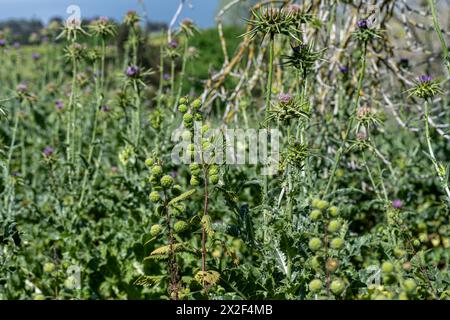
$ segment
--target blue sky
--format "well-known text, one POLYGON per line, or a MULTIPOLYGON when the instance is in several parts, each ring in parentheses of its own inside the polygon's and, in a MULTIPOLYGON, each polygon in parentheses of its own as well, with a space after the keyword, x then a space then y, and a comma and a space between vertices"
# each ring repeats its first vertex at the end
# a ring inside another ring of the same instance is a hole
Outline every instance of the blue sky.
MULTIPOLYGON (((67 17, 66 8, 71 5, 79 5, 82 17, 106 16, 120 20, 127 11, 132 9, 137 10, 141 10, 137 0, 0 0, 0 20, 11 18, 37 18, 46 21, 50 18, 56 16, 67 17)), ((217 10, 218 0, 186 0, 192 4, 192 8, 186 6, 181 17, 188 17, 192 19, 201 27, 210 27, 214 25, 214 17, 217 10)), ((179 0, 144 0, 151 21, 169 22, 179 4, 179 0)))

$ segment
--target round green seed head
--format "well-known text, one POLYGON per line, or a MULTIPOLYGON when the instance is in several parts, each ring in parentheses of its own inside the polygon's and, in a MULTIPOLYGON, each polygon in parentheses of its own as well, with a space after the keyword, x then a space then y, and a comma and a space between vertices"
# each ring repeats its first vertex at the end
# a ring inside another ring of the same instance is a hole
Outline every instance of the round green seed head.
POLYGON ((155 161, 151 158, 147 158, 149 159, 146 159, 145 163, 147 167, 149 167, 153 166, 154 162, 155 161))
POLYGON ((330 288, 332 292, 333 293, 337 295, 341 294, 344 290, 345 289, 345 285, 343 281, 339 279, 336 279, 331 282, 330 288))
POLYGON ((166 175, 162 177, 160 182, 162 187, 167 189, 172 187, 173 183, 174 182, 172 177, 168 175, 166 175))
POLYGON ((406 279, 404 282, 405 291, 409 292, 407 293, 411 293, 416 290, 417 285, 414 279, 408 278, 410 279, 406 279))
POLYGON ((149 196, 149 198, 152 203, 156 203, 160 201, 161 199, 159 192, 155 191, 152 191, 149 196))
POLYGON ((330 244, 331 248, 338 250, 342 248, 344 244, 344 240, 340 238, 336 238, 332 239, 332 240, 330 244))
POLYGON ((217 175, 219 172, 219 166, 217 165, 212 165, 209 169, 209 173, 212 175, 217 175))
POLYGON ((45 263, 43 268, 44 272, 49 273, 53 272, 55 269, 55 264, 50 262, 46 263, 45 263))
POLYGON ((318 279, 313 279, 309 284, 309 288, 311 292, 316 293, 314 292, 318 292, 322 289, 323 285, 322 281, 318 279))
POLYGON ((317 208, 321 210, 323 210, 327 208, 329 204, 328 202, 324 200, 320 200, 317 205, 317 208))
POLYGON ((312 238, 309 242, 309 248, 314 251, 321 249, 322 245, 322 241, 318 238, 312 238))
POLYGON ((183 232, 187 230, 189 226, 185 221, 179 221, 174 224, 174 231, 175 233, 179 233, 183 232))
POLYGON ((186 113, 188 110, 188 106, 184 104, 181 104, 178 108, 178 110, 182 113, 186 113))
POLYGON ((184 113, 183 120, 186 123, 190 122, 188 123, 192 122, 193 118, 193 115, 189 113, 186 113, 185 115, 184 113))
POLYGON ((382 264, 381 269, 383 273, 388 274, 392 273, 394 270, 394 266, 391 262, 387 261, 382 264))
POLYGON ((152 174, 156 176, 160 176, 162 174, 163 170, 161 166, 157 165, 156 165, 152 167, 151 172, 152 174))
POLYGON ((187 97, 182 97, 181 99, 180 97, 179 103, 182 104, 187 104, 189 102, 187 97))
POLYGON ((193 186, 198 186, 200 183, 200 181, 198 177, 194 176, 192 176, 190 180, 190 185, 193 186))
POLYGON ((202 101, 199 99, 197 99, 193 101, 191 105, 193 109, 198 110, 202 105, 202 101))
POLYGON ((319 204, 321 200, 317 198, 313 199, 312 199, 311 203, 312 207, 317 208, 318 208, 319 204))
POLYGON ((41 294, 37 294, 34 296, 34 300, 46 300, 46 297, 43 295, 41 294))
POLYGON ((199 170, 200 169, 200 165, 197 163, 191 163, 189 167, 191 171, 199 170))
POLYGON ((331 206, 328 210, 328 213, 331 215, 329 216, 336 217, 339 215, 339 208, 335 206, 331 206))
POLYGON ((155 237, 156 236, 162 231, 162 229, 161 225, 157 224, 156 224, 151 227, 150 232, 151 236, 155 237))
POLYGON ((328 226, 328 231, 332 233, 338 232, 341 227, 341 225, 340 221, 336 220, 331 220, 328 226))
POLYGON ((311 211, 310 216, 310 217, 312 221, 316 221, 320 219, 321 215, 322 215, 320 210, 316 209, 315 209, 311 211))
POLYGON ((178 185, 174 185, 171 190, 174 196, 178 196, 182 194, 183 193, 183 189, 182 186, 178 185))
POLYGON ((215 185, 216 184, 219 182, 219 176, 217 175, 212 175, 211 174, 210 179, 211 184, 215 185))

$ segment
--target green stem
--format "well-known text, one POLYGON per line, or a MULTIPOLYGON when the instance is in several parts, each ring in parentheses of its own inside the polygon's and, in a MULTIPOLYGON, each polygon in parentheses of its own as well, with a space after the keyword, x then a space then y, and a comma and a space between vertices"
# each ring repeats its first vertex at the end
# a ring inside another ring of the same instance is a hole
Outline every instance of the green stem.
POLYGON ((448 47, 444 38, 437 15, 435 1, 433 0, 428 0, 428 3, 430 7, 433 19, 434 28, 439 38, 443 53, 443 59, 448 71, 448 72, 450 76, 450 59, 448 47))
POLYGON ((269 116, 270 108, 270 104, 272 92, 273 73, 274 53, 274 36, 275 35, 271 34, 269 42, 269 54, 268 75, 268 79, 266 93, 266 108, 265 113, 266 111, 266 117, 269 116))
POLYGON ((367 44, 366 41, 363 45, 363 51, 361 59, 361 69, 356 94, 356 98, 352 110, 351 110, 349 122, 344 136, 342 137, 342 141, 338 150, 335 157, 331 173, 325 191, 326 195, 329 191, 332 183, 338 166, 350 133, 351 129, 352 129, 355 116, 357 109, 359 105, 360 96, 360 92, 362 88, 365 75, 367 59, 366 55, 367 53, 367 44))

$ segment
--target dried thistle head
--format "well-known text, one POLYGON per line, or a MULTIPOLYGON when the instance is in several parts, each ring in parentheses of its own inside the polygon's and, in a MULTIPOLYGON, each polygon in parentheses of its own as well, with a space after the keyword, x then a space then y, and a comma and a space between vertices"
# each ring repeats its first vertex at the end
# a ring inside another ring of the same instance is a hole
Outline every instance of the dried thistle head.
POLYGON ((415 86, 407 91, 409 93, 408 97, 415 96, 427 100, 432 98, 436 95, 443 94, 443 91, 440 86, 440 81, 434 80, 431 76, 427 75, 420 76, 418 81, 415 82, 415 86))
POLYGON ((69 42, 73 42, 77 41, 78 37, 81 35, 89 36, 89 34, 82 28, 80 19, 70 19, 66 20, 63 27, 63 31, 60 33, 56 39, 58 39, 62 37, 65 37, 69 42))
POLYGON ((78 43, 74 42, 65 48, 65 56, 67 60, 72 61, 79 61, 86 57, 86 53, 87 51, 86 46, 82 45, 78 43))
POLYGON ((265 120, 266 123, 272 120, 276 120, 282 122, 288 122, 294 119, 299 119, 301 118, 308 119, 310 111, 310 106, 309 102, 300 100, 288 94, 280 94, 278 101, 271 109, 268 116, 265 120))
POLYGON ((129 11, 125 17, 124 18, 124 24, 131 28, 135 28, 137 23, 139 23, 141 19, 136 11, 129 11))
POLYGON ((249 31, 242 36, 249 36, 253 38, 260 34, 264 36, 268 35, 273 36, 276 34, 283 34, 288 36, 301 42, 300 35, 300 24, 305 22, 310 21, 310 15, 306 15, 302 11, 285 8, 269 7, 262 7, 257 11, 252 9, 252 17, 246 20, 251 27, 250 31, 249 31))
POLYGON ((116 34, 116 29, 114 24, 106 17, 102 17, 94 21, 93 20, 89 26, 89 31, 95 36, 105 39, 108 37, 113 36, 116 34))
POLYGON ((185 34, 186 37, 191 37, 196 33, 198 33, 198 29, 194 22, 191 19, 187 18, 183 20, 182 20, 179 27, 179 31, 177 32, 185 34))

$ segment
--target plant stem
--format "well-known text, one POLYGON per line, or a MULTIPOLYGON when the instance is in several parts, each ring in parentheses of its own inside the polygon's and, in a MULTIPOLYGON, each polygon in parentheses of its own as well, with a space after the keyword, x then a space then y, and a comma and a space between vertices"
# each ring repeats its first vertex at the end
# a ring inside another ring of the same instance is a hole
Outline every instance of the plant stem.
POLYGON ((425 128, 426 140, 430 157, 433 163, 436 172, 440 180, 448 201, 449 206, 450 204, 450 190, 447 183, 445 174, 442 174, 441 170, 439 166, 432 147, 429 126, 429 118, 428 101, 425 101, 424 107, 425 109, 425 128))
POLYGON ((266 118, 269 114, 270 110, 270 104, 272 92, 273 73, 274 53, 274 34, 270 34, 269 47, 269 54, 268 75, 268 79, 266 91, 266 105, 265 110, 266 118))
POLYGON ((364 42, 363 47, 363 51, 361 59, 361 69, 356 94, 356 98, 352 110, 351 110, 349 122, 344 137, 343 135, 340 147, 336 153, 331 173, 325 191, 326 195, 329 191, 332 183, 338 166, 346 144, 351 130, 353 126, 354 119, 357 109, 359 105, 360 96, 360 92, 362 88, 365 75, 366 66, 367 60, 366 56, 367 52, 367 44, 368 43, 364 42))
POLYGON ((435 0, 428 0, 428 3, 430 7, 433 19, 434 28, 439 38, 440 43, 442 48, 444 64, 446 65, 448 72, 450 76, 450 59, 448 47, 444 38, 437 15, 436 8, 435 0))

